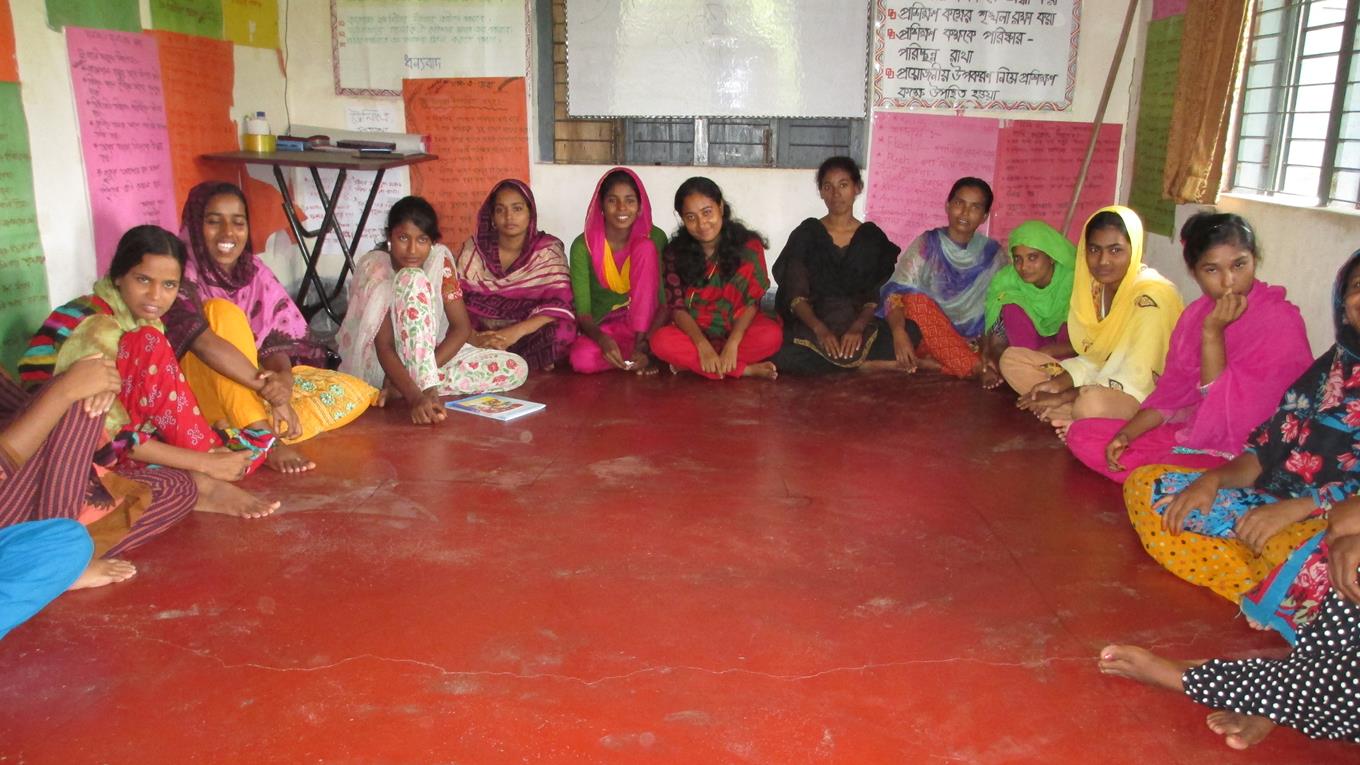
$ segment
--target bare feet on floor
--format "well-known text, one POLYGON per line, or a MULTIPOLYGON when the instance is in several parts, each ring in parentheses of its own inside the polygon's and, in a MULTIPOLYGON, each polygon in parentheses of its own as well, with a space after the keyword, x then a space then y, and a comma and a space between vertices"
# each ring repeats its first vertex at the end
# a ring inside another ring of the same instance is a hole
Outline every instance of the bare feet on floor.
POLYGON ((269 467, 278 472, 287 473, 301 473, 315 468, 316 464, 294 447, 278 441, 271 450, 266 461, 269 467))
POLYGON ((943 369, 938 361, 933 358, 927 357, 918 357, 917 362, 917 367, 918 371, 935 372, 939 372, 943 369))
POLYGON ((1184 692, 1182 676, 1187 669, 1200 665, 1204 661, 1187 661, 1177 662, 1162 658, 1140 647, 1123 645, 1110 645, 1101 650, 1098 665, 1101 673, 1132 679, 1149 685, 1179 692, 1184 692))
POLYGON ((255 497, 247 492, 232 484, 196 472, 191 474, 198 488, 198 501, 194 510, 204 512, 215 513, 244 518, 261 518, 269 515, 280 507, 280 502, 269 502, 255 497))
POLYGON ((753 364, 749 364, 744 368, 742 376, 773 380, 778 379, 778 370, 774 363, 767 361, 753 364))
POLYGON ((102 587, 111 584, 125 581, 133 577, 136 573, 136 568, 132 563, 119 559, 105 559, 99 558, 91 561, 84 571, 67 590, 73 590, 102 587))
POLYGON ((1218 711, 1209 715, 1206 721, 1209 728, 1215 733, 1224 737, 1225 742, 1230 748, 1242 750, 1259 743, 1274 729, 1275 723, 1269 719, 1261 716, 1249 715, 1228 711, 1218 711))
POLYGON ((1054 428, 1055 433, 1062 442, 1066 444, 1068 431, 1072 423, 1072 420, 1060 419, 1052 419, 1047 422, 1054 428))

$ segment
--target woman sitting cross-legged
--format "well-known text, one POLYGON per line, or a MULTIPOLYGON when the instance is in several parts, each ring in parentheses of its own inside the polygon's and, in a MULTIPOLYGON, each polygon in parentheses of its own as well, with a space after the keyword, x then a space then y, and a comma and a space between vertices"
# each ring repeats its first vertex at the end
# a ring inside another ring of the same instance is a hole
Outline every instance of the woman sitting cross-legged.
POLYGON ((561 240, 538 229, 538 216, 534 197, 527 183, 509 178, 496 184, 478 212, 475 231, 455 257, 455 269, 462 283, 463 300, 474 329, 468 342, 476 347, 510 352, 524 358, 530 370, 548 370, 564 359, 577 335, 571 280, 561 240))
POLYGON ((684 181, 675 194, 675 208, 683 223, 664 251, 664 284, 673 322, 655 331, 651 339, 653 354, 676 370, 684 369, 711 379, 746 377, 777 378, 777 368, 767 360, 779 348, 782 333, 778 323, 760 313, 759 302, 768 287, 768 276, 758 267, 759 257, 749 243, 761 237, 735 219, 718 186, 708 178, 694 177, 684 181))
POLYGON ((393 390, 407 401, 414 424, 436 423, 446 418, 439 396, 511 390, 525 382, 528 363, 514 353, 469 345, 472 330, 452 254, 439 240, 441 235, 436 210, 422 197, 408 196, 395 203, 388 215, 385 242, 359 259, 349 286, 348 311, 337 338, 343 360, 340 369, 384 390, 385 394, 393 390))
POLYGON ((992 188, 980 178, 964 177, 954 183, 945 202, 948 225, 922 233, 900 255, 891 278, 883 287, 879 311, 892 330, 895 354, 900 364, 910 372, 920 368, 937 369, 952 377, 981 377, 985 386, 995 384, 995 372, 986 366, 970 343, 983 333, 986 294, 991 279, 1008 262, 998 243, 977 231, 989 215, 993 201, 992 188), (918 326, 921 338, 918 344, 910 338, 908 321, 918 326))
POLYGON ((1260 257, 1254 233, 1246 221, 1236 215, 1199 213, 1187 221, 1181 231, 1184 259, 1204 294, 1186 308, 1173 331, 1164 372, 1138 412, 1131 419, 1089 418, 1072 423, 1066 441, 1073 454, 1090 467, 1121 484, 1131 470, 1146 464, 1171 464, 1203 469, 1218 465, 1240 453, 1250 431, 1272 414, 1283 392, 1312 361, 1305 326, 1298 308, 1286 299, 1285 290, 1257 280, 1254 275, 1260 257))
POLYGON ((1151 392, 1165 362, 1171 331, 1184 306, 1174 285, 1142 262, 1144 239, 1140 218, 1128 207, 1112 206, 1097 211, 1086 223, 1078 252, 1068 316, 1068 331, 1076 356, 1061 360, 1035 350, 1011 346, 999 358, 1004 379, 1019 396, 1017 405, 1053 425, 1063 437, 1071 421, 1094 417, 1130 419, 1151 392))
POLYGON ((652 223, 652 208, 646 191, 635 172, 622 167, 610 170, 601 179, 586 213, 584 233, 573 242, 570 253, 570 268, 576 318, 580 334, 570 348, 570 361, 575 372, 594 373, 617 369, 648 375, 657 371, 650 363, 648 335, 663 323, 660 254, 667 242, 666 234, 652 223))
POLYGON ((991 372, 983 381, 987 388, 997 387, 1002 381, 998 360, 1007 347, 1027 348, 1061 360, 1074 355, 1066 325, 1072 288, 1076 249, 1066 237, 1043 221, 1032 220, 1021 223, 1010 234, 1008 243, 1011 262, 993 277, 987 291, 985 320, 987 330, 981 340, 981 354, 984 365, 991 372))
MULTIPOLYGON (((831 157, 817 171, 817 184, 828 214, 820 219, 807 218, 793 231, 772 269, 779 285, 776 304, 784 325, 784 343, 772 361, 782 371, 795 374, 818 374, 849 370, 906 370, 895 355, 891 330, 885 321, 876 317, 880 290, 892 272, 899 249, 874 223, 859 221, 853 214, 853 203, 864 187, 859 166, 850 157, 831 157)), ((907 319, 904 326, 915 344, 921 340, 916 324, 907 319)))

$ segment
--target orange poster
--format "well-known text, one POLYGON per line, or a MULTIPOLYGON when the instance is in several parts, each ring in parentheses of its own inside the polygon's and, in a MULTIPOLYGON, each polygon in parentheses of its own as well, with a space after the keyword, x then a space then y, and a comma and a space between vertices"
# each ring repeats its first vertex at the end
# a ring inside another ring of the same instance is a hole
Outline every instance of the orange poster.
POLYGON ((438 213, 445 242, 455 250, 473 233, 476 212, 496 182, 509 177, 529 181, 529 153, 525 79, 521 78, 448 78, 403 80, 407 132, 430 136, 429 151, 440 159, 410 167, 412 192, 429 200, 438 213))
POLYGON ((16 57, 16 46, 9 0, 0 0, 0 82, 19 82, 16 57))
POLYGON ((234 71, 233 46, 230 42, 163 31, 150 31, 158 46, 174 183, 177 218, 191 187, 205 180, 237 181, 237 166, 206 162, 198 158, 202 154, 240 149, 236 125, 231 118, 230 111, 233 101, 234 71))

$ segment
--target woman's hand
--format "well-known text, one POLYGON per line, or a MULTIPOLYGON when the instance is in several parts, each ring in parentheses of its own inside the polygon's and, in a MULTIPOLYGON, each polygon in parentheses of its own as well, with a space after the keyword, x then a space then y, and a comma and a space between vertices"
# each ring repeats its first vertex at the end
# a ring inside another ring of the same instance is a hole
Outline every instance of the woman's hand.
POLYGON ((733 372, 737 367, 738 359, 739 341, 732 341, 730 338, 719 355, 718 374, 722 376, 726 376, 733 372))
POLYGON ((629 368, 625 363, 620 349, 617 342, 608 335, 601 333, 598 344, 601 350, 603 357, 614 367, 620 369, 625 369, 629 368))
POLYGON ((1360 584, 1357 580, 1357 569, 1360 569, 1360 533, 1328 538, 1328 570, 1333 588, 1344 598, 1353 603, 1360 603, 1360 584))
POLYGON ((715 351, 710 343, 706 341, 696 342, 696 350, 698 351, 700 366, 703 372, 714 375, 720 375, 720 361, 719 354, 715 351))
POLYGON ((842 353, 842 349, 840 341, 832 331, 824 324, 819 323, 814 331, 818 344, 829 358, 839 358, 842 353))
POLYGON ((1307 518, 1315 508, 1312 498, 1295 498, 1255 508, 1249 511, 1237 522, 1234 531, 1235 536, 1259 555, 1269 539, 1291 524, 1307 518))
POLYGON ((1041 417, 1050 409, 1068 401, 1066 394, 1069 389, 1065 388, 1057 381, 1051 379, 1037 384, 1028 392, 1017 399, 1017 407, 1041 417))
POLYGON ((202 465, 199 471, 212 478, 224 481, 233 482, 241 480, 245 475, 254 457, 253 453, 249 451, 234 451, 224 447, 219 447, 203 454, 202 465))
POLYGON ((1225 328, 1243 315, 1248 305, 1248 297, 1230 292, 1215 300, 1215 305, 1209 315, 1204 319, 1203 328, 1205 332, 1221 333, 1225 328))
POLYGON ((1183 531, 1189 514, 1197 510, 1205 514, 1212 508, 1218 491, 1218 477, 1211 471, 1202 475, 1174 497, 1164 498, 1153 509, 1159 506, 1166 507, 1162 514, 1164 530, 1176 537, 1183 531))
POLYGON ((1128 436, 1122 432, 1117 432, 1114 436, 1107 444, 1105 451, 1105 456, 1107 464, 1107 468, 1112 472, 1122 472, 1126 469, 1119 461, 1119 459, 1129 446, 1130 440, 1128 436))
POLYGON ((299 417, 290 402, 280 406, 272 406, 273 428, 276 435, 294 438, 302 433, 299 417))
POLYGON ((74 363, 65 371, 56 377, 52 385, 65 400, 71 403, 81 401, 85 412, 92 417, 101 416, 111 407, 121 386, 121 380, 115 363, 101 354, 92 354, 74 363))
POLYGON ((420 398, 411 405, 411 418, 413 423, 418 425, 435 424, 442 422, 447 416, 445 411, 434 388, 423 392, 420 398))
POLYGON ((909 373, 914 373, 918 367, 918 358, 915 352, 914 345, 905 329, 893 329, 892 336, 894 353, 898 366, 909 373))
POLYGON ((863 330, 853 325, 840 338, 839 346, 841 354, 841 358, 849 359, 854 357, 861 349, 863 345, 863 330))
POLYGON ((291 401, 293 390, 293 380, 291 374, 270 370, 261 370, 256 377, 263 383, 258 392, 261 397, 274 408, 288 405, 291 401))

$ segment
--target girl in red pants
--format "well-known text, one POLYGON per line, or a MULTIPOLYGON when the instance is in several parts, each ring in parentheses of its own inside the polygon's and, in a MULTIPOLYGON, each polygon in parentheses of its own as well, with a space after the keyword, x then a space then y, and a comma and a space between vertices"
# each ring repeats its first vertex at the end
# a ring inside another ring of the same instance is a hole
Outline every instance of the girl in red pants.
POLYGON ((684 182, 675 193, 675 209, 684 224, 663 252, 665 294, 673 322, 653 332, 650 343, 653 354, 676 369, 685 369, 712 379, 746 377, 777 378, 777 368, 767 360, 782 344, 782 329, 778 323, 760 312, 758 305, 769 284, 765 270, 763 237, 734 219, 719 187, 709 178, 693 177, 684 182))

